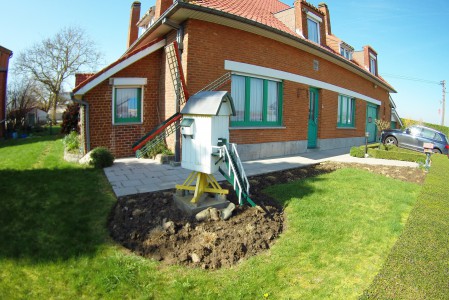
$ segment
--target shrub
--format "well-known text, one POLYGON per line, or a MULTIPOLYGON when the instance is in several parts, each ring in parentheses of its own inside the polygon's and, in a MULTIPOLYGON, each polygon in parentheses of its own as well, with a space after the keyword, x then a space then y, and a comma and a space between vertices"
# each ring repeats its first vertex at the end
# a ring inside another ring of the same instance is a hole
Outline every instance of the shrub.
POLYGON ((393 160, 406 161, 421 163, 425 163, 426 157, 425 155, 417 152, 416 153, 412 153, 392 150, 388 151, 375 149, 368 149, 368 154, 374 158, 385 159, 393 160))
POLYGON ((365 157, 365 152, 364 147, 362 150, 362 146, 360 147, 352 147, 350 150, 350 156, 362 158, 365 157))
POLYGON ((74 131, 78 133, 80 131, 78 123, 79 121, 79 108, 80 110, 79 104, 75 103, 73 104, 69 104, 63 114, 62 121, 61 129, 61 133, 68 134, 74 131))
POLYGON ((159 143, 154 146, 151 150, 144 155, 145 158, 153 158, 158 154, 173 155, 173 152, 169 149, 167 147, 163 141, 160 141, 159 143))
POLYGON ((78 133, 75 131, 73 131, 64 137, 63 142, 65 149, 69 152, 79 152, 80 145, 80 141, 78 133))
POLYGON ((114 157, 107 148, 103 147, 98 147, 91 151, 91 159, 89 163, 91 165, 95 167, 96 168, 103 168, 107 167, 112 166, 114 159, 114 157))

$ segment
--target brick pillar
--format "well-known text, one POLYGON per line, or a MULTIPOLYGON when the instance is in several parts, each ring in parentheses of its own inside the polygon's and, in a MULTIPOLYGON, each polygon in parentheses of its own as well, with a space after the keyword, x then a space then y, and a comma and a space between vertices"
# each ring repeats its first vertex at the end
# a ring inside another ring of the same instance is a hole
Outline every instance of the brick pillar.
POLYGON ((318 6, 320 11, 324 14, 324 21, 323 19, 326 34, 328 35, 332 35, 331 28, 330 16, 328 6, 324 3, 320 3, 318 6))

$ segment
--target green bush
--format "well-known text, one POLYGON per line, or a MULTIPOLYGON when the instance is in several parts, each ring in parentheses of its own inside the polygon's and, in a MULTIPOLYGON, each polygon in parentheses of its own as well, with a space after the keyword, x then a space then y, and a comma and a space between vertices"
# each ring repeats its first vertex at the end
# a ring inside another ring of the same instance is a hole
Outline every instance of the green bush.
POLYGON ((387 144, 389 145, 384 144, 380 144, 378 148, 380 149, 378 150, 390 151, 395 152, 393 151, 398 152, 400 151, 400 148, 392 144, 387 144))
POLYGON ((80 144, 80 139, 78 133, 75 131, 73 131, 64 137, 63 142, 65 148, 68 152, 77 153, 79 152, 80 144))
POLYGON ((114 157, 107 148, 103 147, 98 147, 91 151, 91 159, 89 163, 91 165, 95 167, 96 168, 103 168, 107 167, 112 166, 114 159, 114 157))
POLYGON ((144 155, 145 158, 153 158, 158 154, 173 155, 173 152, 169 149, 167 147, 163 141, 160 141, 159 143, 154 146, 151 150, 144 155))
POLYGON ((352 147, 350 150, 350 156, 362 158, 365 157, 365 152, 364 147, 362 150, 362 147, 352 147))
POLYGON ((69 104, 64 112, 63 112, 61 129, 61 133, 69 134, 70 132, 75 131, 78 133, 80 132, 80 129, 78 125, 79 119, 79 114, 80 108, 79 104, 75 103, 71 104, 69 104))
POLYGON ((449 136, 449 127, 436 124, 429 123, 417 121, 416 120, 406 119, 402 118, 404 119, 401 119, 405 127, 417 124, 420 124, 424 126, 432 128, 441 132, 448 136, 449 136))
MULTIPOLYGON (((394 145, 385 145, 377 143, 368 145, 368 152, 369 156, 376 158, 383 159, 395 160, 415 162, 420 163, 425 163, 426 158, 425 154, 413 151, 400 148, 394 145)), ((363 145, 358 147, 352 147, 350 150, 350 156, 357 157, 361 158, 365 157, 365 146, 363 145)))
POLYGON ((388 151, 376 149, 368 149, 368 154, 374 158, 385 159, 393 160, 406 161, 422 163, 425 163, 426 157, 425 155, 417 152, 415 153, 411 153, 399 151, 393 148, 390 148, 394 150, 390 150, 388 151))

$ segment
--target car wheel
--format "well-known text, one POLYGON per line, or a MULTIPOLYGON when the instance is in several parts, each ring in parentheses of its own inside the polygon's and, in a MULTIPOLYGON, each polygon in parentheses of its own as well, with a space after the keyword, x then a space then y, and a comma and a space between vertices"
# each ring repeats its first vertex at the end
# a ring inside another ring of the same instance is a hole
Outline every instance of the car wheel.
POLYGON ((438 154, 442 154, 442 153, 439 149, 435 148, 433 149, 433 153, 438 154))
POLYGON ((396 138, 392 136, 388 136, 385 140, 384 143, 387 145, 393 145, 397 146, 398 144, 398 142, 396 138))

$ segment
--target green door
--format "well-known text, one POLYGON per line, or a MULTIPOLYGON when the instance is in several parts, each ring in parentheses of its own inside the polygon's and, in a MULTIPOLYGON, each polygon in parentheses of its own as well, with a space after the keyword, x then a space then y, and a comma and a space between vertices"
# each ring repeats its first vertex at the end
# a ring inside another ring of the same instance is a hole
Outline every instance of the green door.
POLYGON ((377 119, 377 106, 375 105, 368 104, 367 107, 367 113, 366 128, 366 132, 368 132, 369 133, 368 142, 372 143, 373 141, 374 143, 377 139, 377 128, 375 124, 375 120, 377 119))
POLYGON ((316 148, 317 146, 318 123, 319 103, 319 94, 317 89, 315 88, 310 88, 309 93, 309 104, 308 127, 308 143, 307 147, 310 148, 316 148))

